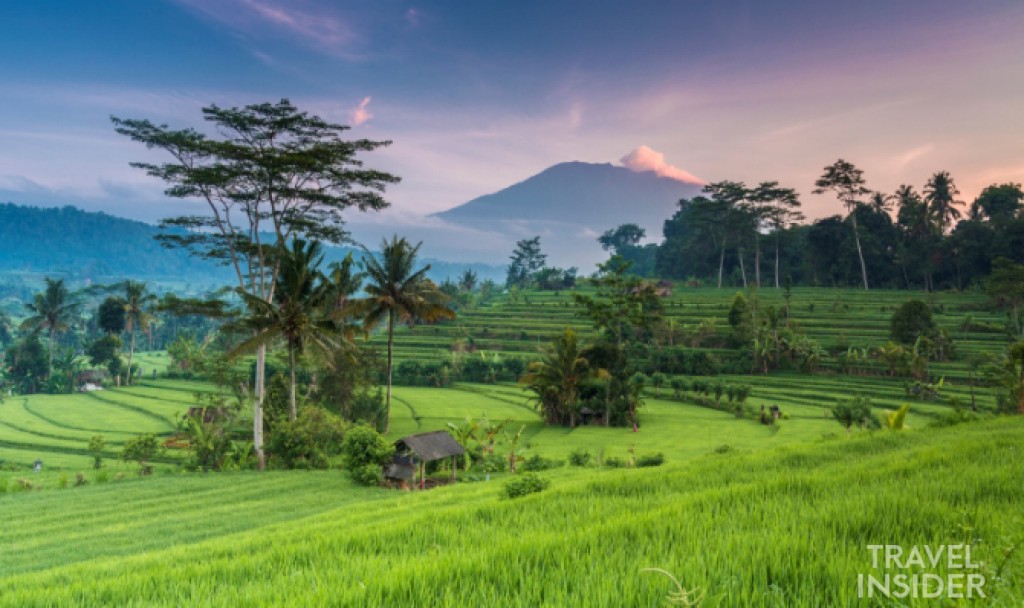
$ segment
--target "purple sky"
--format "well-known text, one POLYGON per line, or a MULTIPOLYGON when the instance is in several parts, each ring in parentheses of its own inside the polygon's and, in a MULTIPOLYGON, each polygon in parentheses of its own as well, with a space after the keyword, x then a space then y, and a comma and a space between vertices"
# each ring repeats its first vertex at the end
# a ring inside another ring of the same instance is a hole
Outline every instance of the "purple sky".
POLYGON ((404 181, 387 193, 395 208, 382 218, 352 218, 355 225, 375 223, 381 232, 424 224, 419 217, 494 191, 562 161, 619 162, 628 155, 635 166, 689 179, 777 180, 804 193, 805 211, 812 218, 839 212, 834 200, 809 194, 820 169, 841 156, 864 169, 870 188, 891 192, 903 182, 920 188, 934 171, 950 171, 968 202, 988 183, 1024 180, 1024 2, 1010 1, 717 2, 398 2, 342 3, 323 0, 196 0, 81 2, 42 0, 7 4, 0 11, 6 34, 0 41, 0 200, 46 204, 70 203, 152 221, 171 212, 158 183, 127 166, 130 161, 148 158, 146 150, 113 134, 108 116, 145 117, 183 127, 198 126, 201 105, 239 105, 288 97, 304 109, 353 125, 352 136, 394 140, 394 146, 367 158, 369 165, 399 174, 404 181))

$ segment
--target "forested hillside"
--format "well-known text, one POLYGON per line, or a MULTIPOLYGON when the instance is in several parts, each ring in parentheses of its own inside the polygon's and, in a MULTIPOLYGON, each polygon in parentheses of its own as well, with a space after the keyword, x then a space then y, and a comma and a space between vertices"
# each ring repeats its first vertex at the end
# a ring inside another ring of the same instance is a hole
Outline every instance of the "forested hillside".
POLYGON ((0 271, 13 270, 67 274, 84 279, 102 276, 162 277, 203 274, 215 277, 226 273, 212 264, 194 259, 184 252, 165 249, 154 238, 159 229, 154 226, 101 213, 83 211, 69 206, 58 208, 34 208, 7 203, 0 205, 0 271))

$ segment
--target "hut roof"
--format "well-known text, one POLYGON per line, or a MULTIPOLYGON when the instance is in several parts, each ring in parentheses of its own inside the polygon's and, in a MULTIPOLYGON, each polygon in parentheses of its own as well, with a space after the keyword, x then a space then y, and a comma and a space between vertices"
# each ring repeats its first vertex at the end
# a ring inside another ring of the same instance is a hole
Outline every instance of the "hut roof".
POLYGON ((431 432, 412 435, 399 439, 395 444, 400 450, 404 446, 413 452, 424 461, 432 461, 451 456, 464 454, 464 448, 445 430, 431 432))

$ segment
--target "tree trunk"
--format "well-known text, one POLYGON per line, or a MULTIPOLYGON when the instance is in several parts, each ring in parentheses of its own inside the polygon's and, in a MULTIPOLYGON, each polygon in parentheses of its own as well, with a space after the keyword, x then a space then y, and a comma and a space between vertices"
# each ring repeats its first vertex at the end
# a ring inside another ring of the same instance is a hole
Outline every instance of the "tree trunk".
POLYGON ((760 256, 759 235, 755 229, 755 285, 759 288, 761 287, 760 256))
POLYGON ((393 366, 393 342, 395 315, 394 309, 389 309, 388 326, 387 355, 387 373, 386 396, 386 420, 384 434, 390 432, 391 410, 392 380, 393 366))
POLYGON ((296 355, 294 347, 289 347, 290 384, 289 393, 289 420, 294 422, 297 418, 297 411, 296 392, 297 388, 296 367, 296 355))
POLYGON ((48 355, 48 368, 47 375, 48 379, 52 373, 53 367, 53 357, 54 347, 56 339, 56 332, 55 328, 51 326, 50 331, 50 337, 48 355))
POLYGON ((745 270, 743 251, 742 248, 737 248, 737 255, 738 255, 744 289, 747 289, 747 278, 745 270))
POLYGON ((257 350, 257 357, 254 384, 253 407, 253 436, 254 450, 257 456, 259 471, 265 470, 266 459, 263 447, 263 410, 262 405, 264 396, 266 353, 266 345, 261 344, 257 350))
POLYGON ((136 333, 133 327, 130 333, 130 343, 128 359, 128 366, 126 382, 126 386, 131 385, 133 376, 131 367, 135 345, 136 333))
POLYGON ((722 247, 720 253, 720 261, 718 273, 718 289, 722 288, 724 266, 725 248, 725 240, 723 239, 722 247))
POLYGON ((779 271, 779 260, 780 256, 778 239, 776 239, 774 270, 775 287, 776 289, 780 288, 779 271))
POLYGON ((855 211, 852 211, 850 216, 853 224, 855 239, 860 265, 861 266, 864 289, 868 290, 869 288, 867 272, 862 250, 861 243, 859 237, 859 231, 855 213, 855 211))

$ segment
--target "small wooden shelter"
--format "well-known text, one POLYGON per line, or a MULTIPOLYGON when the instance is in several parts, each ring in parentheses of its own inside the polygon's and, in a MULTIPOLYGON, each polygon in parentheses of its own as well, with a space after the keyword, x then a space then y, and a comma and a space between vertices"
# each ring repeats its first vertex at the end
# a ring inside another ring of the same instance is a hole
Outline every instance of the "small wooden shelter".
POLYGON ((456 458, 464 454, 464 449, 446 430, 435 431, 411 435, 402 438, 395 442, 396 450, 391 462, 383 468, 385 478, 408 483, 414 481, 416 469, 418 464, 420 476, 420 488, 424 487, 426 463, 451 457, 451 479, 455 480, 457 464, 456 458))

